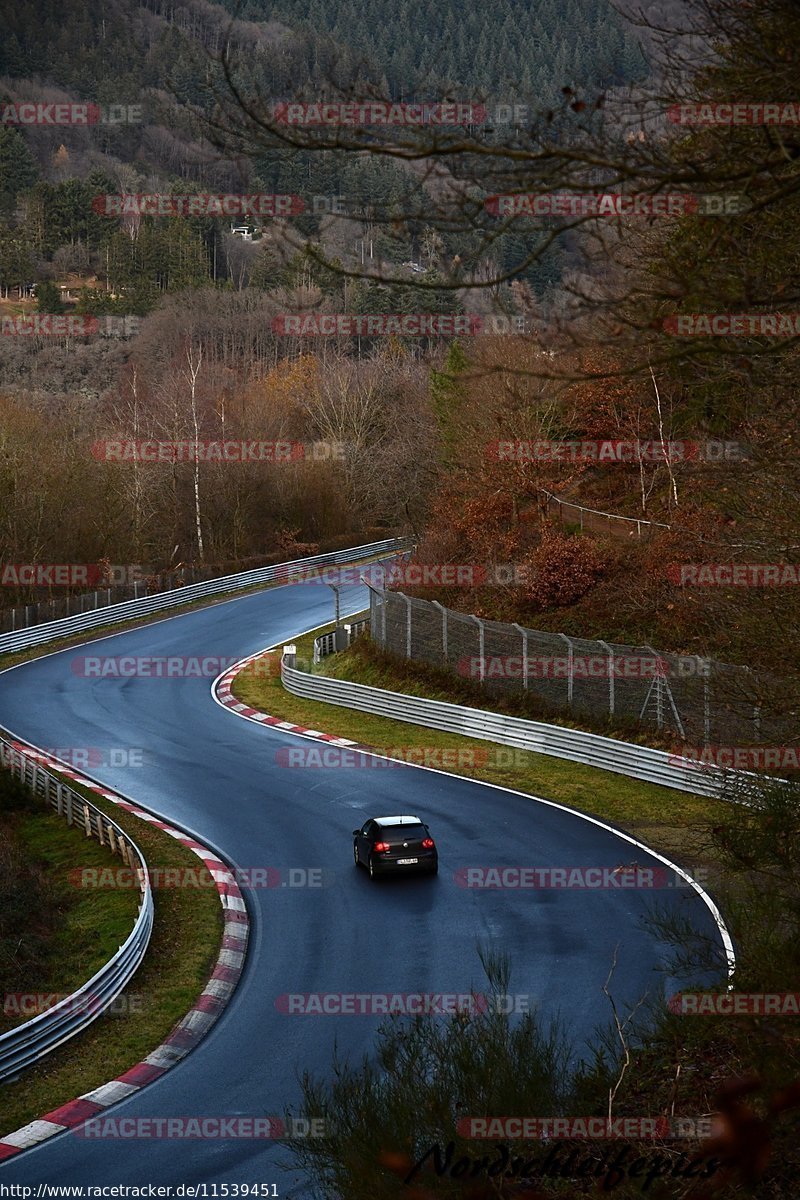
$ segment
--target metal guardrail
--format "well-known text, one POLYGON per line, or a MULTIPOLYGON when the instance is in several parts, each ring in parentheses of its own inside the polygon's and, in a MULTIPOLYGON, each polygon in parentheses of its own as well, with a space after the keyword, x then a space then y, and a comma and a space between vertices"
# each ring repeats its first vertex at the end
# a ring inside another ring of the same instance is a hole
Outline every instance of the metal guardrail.
POLYGON ((291 693, 302 698, 351 708, 401 721, 560 758, 693 794, 718 797, 726 773, 721 770, 700 768, 680 764, 667 752, 594 734, 445 702, 416 697, 302 671, 296 668, 295 655, 284 652, 281 662, 282 685, 291 693))
POLYGON ((314 639, 313 648, 313 660, 314 664, 318 664, 322 658, 335 652, 336 646, 336 631, 334 630, 321 635, 314 639))
POLYGON ((365 618, 354 621, 344 626, 348 631, 348 644, 370 627, 370 617, 365 618))
POLYGON ((183 605, 204 597, 243 589, 288 578, 292 569, 350 562, 402 549, 409 545, 409 539, 397 538, 264 567, 185 586, 155 595, 127 601, 13 632, 0 635, 0 655, 21 650, 102 626, 116 624, 183 605))
POLYGON ((146 863, 141 851, 124 830, 100 810, 37 762, 37 751, 17 741, 0 736, 0 767, 10 770, 70 824, 107 846, 131 868, 139 881, 140 901, 137 917, 130 935, 112 958, 83 986, 51 1008, 0 1036, 0 1081, 15 1078, 39 1059, 82 1031, 107 1009, 125 988, 143 960, 153 928, 154 910, 152 891, 146 863))
MULTIPOLYGON (((315 637, 313 645, 313 664, 318 664, 323 658, 337 651, 336 640, 336 629, 315 637)), ((357 636, 370 627, 370 618, 366 617, 343 625, 344 634, 343 643, 340 648, 347 648, 357 636)))

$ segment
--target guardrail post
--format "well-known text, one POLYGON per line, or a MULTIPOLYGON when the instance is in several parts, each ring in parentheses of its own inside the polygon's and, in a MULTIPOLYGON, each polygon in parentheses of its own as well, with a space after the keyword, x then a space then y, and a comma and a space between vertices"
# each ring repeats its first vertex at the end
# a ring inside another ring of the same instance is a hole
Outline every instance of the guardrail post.
POLYGON ((88 803, 84 802, 83 807, 83 815, 84 827, 86 832, 86 836, 90 838, 92 835, 91 825, 90 810, 88 803))
POLYGON ((529 631, 521 626, 517 623, 513 623, 513 627, 522 635, 522 655, 523 669, 522 673, 523 685, 523 690, 528 690, 529 667, 528 658, 528 639, 529 631))
POLYGON ((609 714, 613 716, 615 711, 615 701, 614 658, 613 653, 607 643, 600 639, 596 639, 599 645, 603 646, 608 656, 609 699, 609 714))
POLYGON ((69 788, 65 788, 66 801, 65 808, 67 825, 73 825, 73 798, 74 794, 69 788))

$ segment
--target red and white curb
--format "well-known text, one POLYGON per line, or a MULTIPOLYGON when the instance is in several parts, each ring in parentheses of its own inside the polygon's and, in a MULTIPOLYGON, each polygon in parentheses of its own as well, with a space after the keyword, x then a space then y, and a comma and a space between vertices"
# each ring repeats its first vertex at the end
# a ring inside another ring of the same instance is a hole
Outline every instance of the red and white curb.
POLYGON ((260 651, 236 663, 214 682, 212 691, 217 702, 245 719, 289 733, 298 734, 330 744, 362 752, 376 754, 376 747, 305 727, 268 714, 238 701, 231 689, 237 675, 256 659, 266 659, 268 655, 277 651, 260 651))
POLYGON ((209 979, 194 1006, 174 1027, 164 1042, 137 1064, 118 1077, 46 1114, 12 1133, 0 1136, 0 1162, 80 1124, 157 1079, 182 1060, 200 1042, 222 1013, 239 981, 245 960, 249 931, 249 920, 241 891, 231 870, 213 851, 185 833, 72 770, 57 760, 17 741, 15 750, 34 755, 38 764, 48 766, 174 838, 200 858, 214 879, 224 914, 224 931, 218 959, 209 979))

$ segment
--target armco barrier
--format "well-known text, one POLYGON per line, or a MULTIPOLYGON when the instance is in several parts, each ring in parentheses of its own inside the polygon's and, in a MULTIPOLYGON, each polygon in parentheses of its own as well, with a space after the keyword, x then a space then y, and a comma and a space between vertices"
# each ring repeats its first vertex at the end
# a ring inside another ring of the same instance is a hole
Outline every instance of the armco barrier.
POLYGON ((153 897, 145 860, 139 848, 116 823, 82 796, 36 762, 36 750, 0 736, 0 766, 13 772, 64 819, 120 856, 138 877, 141 898, 137 917, 130 935, 112 958, 77 991, 48 1010, 0 1036, 0 1081, 13 1078, 58 1046, 79 1033, 106 1010, 125 988, 143 960, 152 933, 154 913, 153 897))
POLYGON ((285 651, 280 664, 282 681, 288 691, 299 697, 351 708, 396 720, 557 757, 685 792, 716 797, 720 791, 725 772, 676 764, 666 752, 594 734, 440 701, 420 698, 297 670, 294 655, 285 651))
POLYGON ((99 627, 123 622, 183 605, 204 597, 243 589, 280 580, 287 577, 292 569, 319 566, 342 564, 406 549, 410 543, 408 539, 397 538, 251 570, 112 605, 21 630, 0 635, 0 655, 21 650, 99 627))
MULTIPOLYGON (((336 631, 334 630, 314 638, 313 649, 313 663, 318 664, 325 657, 336 652, 336 631)), ((370 626, 369 616, 343 625, 344 634, 342 648, 347 648, 355 638, 370 626)))

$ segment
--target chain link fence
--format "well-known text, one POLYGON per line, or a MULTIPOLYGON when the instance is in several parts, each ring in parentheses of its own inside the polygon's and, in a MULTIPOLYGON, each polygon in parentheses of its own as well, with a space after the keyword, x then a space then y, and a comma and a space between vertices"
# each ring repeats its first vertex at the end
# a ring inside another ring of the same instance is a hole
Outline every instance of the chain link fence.
POLYGON ((678 742, 694 745, 759 746, 797 740, 797 719, 787 686, 787 704, 781 703, 780 688, 767 689, 764 681, 748 669, 698 657, 661 653, 652 647, 612 644, 481 619, 398 592, 371 587, 371 637, 378 646, 396 656, 442 668, 478 684, 488 695, 533 695, 549 713, 606 724, 635 724, 654 727, 678 742))

